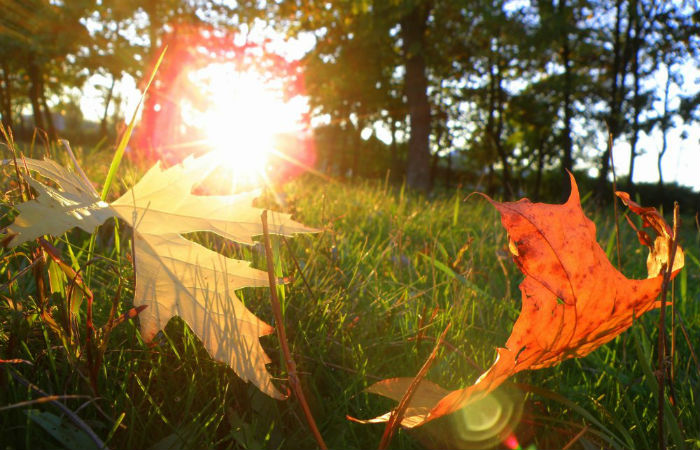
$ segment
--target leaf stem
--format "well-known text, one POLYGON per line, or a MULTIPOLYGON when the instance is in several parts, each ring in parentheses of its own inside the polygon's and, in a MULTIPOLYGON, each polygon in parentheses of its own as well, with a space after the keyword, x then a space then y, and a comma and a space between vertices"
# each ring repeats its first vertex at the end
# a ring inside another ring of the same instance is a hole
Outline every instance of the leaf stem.
POLYGON ((617 264, 618 270, 622 271, 621 246, 618 207, 616 193, 617 191, 615 170, 613 156, 613 143, 612 134, 609 132, 609 146, 610 150, 609 157, 612 174, 613 200, 613 206, 615 226, 616 236, 617 264))
POLYGON ((658 410, 657 414, 658 424, 658 448, 662 450, 666 449, 664 426, 665 386, 666 376, 666 340, 665 319, 666 301, 668 288, 673 269, 678 243, 679 211, 679 207, 678 202, 674 202, 674 212, 673 233, 671 246, 669 250, 668 261, 664 273, 662 285, 660 314, 658 328, 658 348, 657 352, 658 356, 656 373, 658 384, 658 410))
POLYGON ((292 357, 290 352, 282 315, 281 308, 277 295, 277 287, 269 235, 267 215, 267 210, 264 210, 261 215, 267 267, 272 308, 275 319, 275 326, 284 357, 285 364, 289 377, 289 382, 293 391, 301 406, 310 429, 320 448, 324 450, 328 448, 327 447, 319 431, 304 394, 296 369, 296 365, 292 357))
POLYGON ((392 411, 386 426, 377 450, 383 450, 387 448, 403 418, 411 400, 419 385, 436 359, 438 351, 447 333, 451 326, 449 322, 446 327, 438 339, 431 353, 407 389, 397 407, 392 411))

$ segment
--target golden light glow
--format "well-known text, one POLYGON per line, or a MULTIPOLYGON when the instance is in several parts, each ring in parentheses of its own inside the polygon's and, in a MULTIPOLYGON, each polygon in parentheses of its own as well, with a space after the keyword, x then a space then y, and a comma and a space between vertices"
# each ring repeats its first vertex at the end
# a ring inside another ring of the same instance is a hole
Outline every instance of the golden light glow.
POLYGON ((275 151, 275 138, 286 133, 298 132, 302 126, 301 119, 307 109, 306 100, 300 96, 283 99, 283 80, 266 80, 262 75, 252 72, 238 72, 233 64, 212 64, 204 69, 191 73, 190 78, 194 85, 202 87, 202 105, 183 105, 183 120, 189 126, 202 132, 207 146, 215 153, 220 164, 232 172, 232 185, 258 185, 265 181, 270 157, 275 151))

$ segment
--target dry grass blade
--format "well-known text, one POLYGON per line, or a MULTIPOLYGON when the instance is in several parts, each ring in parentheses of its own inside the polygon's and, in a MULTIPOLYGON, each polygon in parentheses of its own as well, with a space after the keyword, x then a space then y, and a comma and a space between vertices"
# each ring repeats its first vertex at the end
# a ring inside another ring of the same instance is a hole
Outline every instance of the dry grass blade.
POLYGON ((290 352, 282 315, 281 308, 277 294, 276 287, 277 287, 269 235, 269 230, 267 216, 267 209, 261 215, 263 233, 269 282, 270 294, 273 312, 275 319, 275 326, 283 353, 291 387, 303 410, 307 422, 312 433, 320 448, 325 450, 327 447, 318 429, 305 397, 296 369, 296 365, 292 357, 290 352))
POLYGON ((414 393, 432 365, 437 357, 437 353, 447 333, 451 326, 451 323, 448 324, 438 339, 433 350, 409 386, 398 405, 397 408, 393 410, 387 423, 378 448, 380 450, 386 449, 400 424, 412 398, 414 393))
POLYGON ((0 411, 29 406, 37 404, 47 403, 56 401, 68 399, 91 398, 90 396, 84 395, 48 395, 50 396, 41 397, 36 399, 25 401, 20 402, 5 406, 0 407, 0 411))

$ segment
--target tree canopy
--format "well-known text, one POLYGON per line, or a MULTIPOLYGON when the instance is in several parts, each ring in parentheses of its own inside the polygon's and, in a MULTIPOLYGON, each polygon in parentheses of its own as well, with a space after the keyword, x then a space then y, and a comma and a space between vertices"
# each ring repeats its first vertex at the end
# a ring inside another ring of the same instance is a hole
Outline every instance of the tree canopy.
MULTIPOLYGON (((319 167, 335 176, 383 175, 388 170, 413 188, 426 191, 442 183, 483 183, 488 191, 514 197, 524 186, 532 187, 536 197, 567 184, 565 170, 596 168, 601 193, 610 177, 611 150, 621 140, 631 147, 626 184, 632 185, 636 158, 647 149, 640 148, 640 136, 660 135, 659 178, 670 128, 698 120, 698 90, 676 95, 690 61, 697 60, 700 43, 700 15, 691 1, 635 0, 379 0, 254 2, 209 2, 198 0, 98 1, 0 0, 0 112, 4 126, 21 130, 25 113, 31 112, 33 125, 56 137, 55 111, 69 100, 68 92, 98 73, 106 81, 102 89, 104 112, 99 119, 102 136, 112 132, 114 117, 109 116, 116 81, 125 73, 141 77, 163 43, 186 26, 223 31, 225 40, 259 25, 274 29, 280 38, 312 37, 314 46, 295 66, 304 77, 305 92, 314 118, 319 167), (543 180, 555 173, 559 181, 545 189, 543 180)), ((166 62, 166 66, 175 71, 179 61, 166 62)))

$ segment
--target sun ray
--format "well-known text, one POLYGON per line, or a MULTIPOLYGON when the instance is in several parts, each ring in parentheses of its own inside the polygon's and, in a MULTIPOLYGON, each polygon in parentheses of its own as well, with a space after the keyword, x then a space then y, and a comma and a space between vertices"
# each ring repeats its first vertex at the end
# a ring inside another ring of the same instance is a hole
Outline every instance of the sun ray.
POLYGON ((298 135, 304 128, 303 119, 308 109, 305 98, 299 95, 285 98, 282 82, 252 71, 241 72, 232 64, 212 64, 189 74, 190 81, 201 89, 196 102, 183 99, 182 112, 185 125, 198 130, 207 150, 214 152, 221 167, 230 173, 231 189, 238 189, 243 186, 258 186, 269 182, 270 172, 276 169, 269 166, 273 155, 281 162, 290 160, 280 156, 286 153, 279 148, 275 138, 282 135, 298 135))

